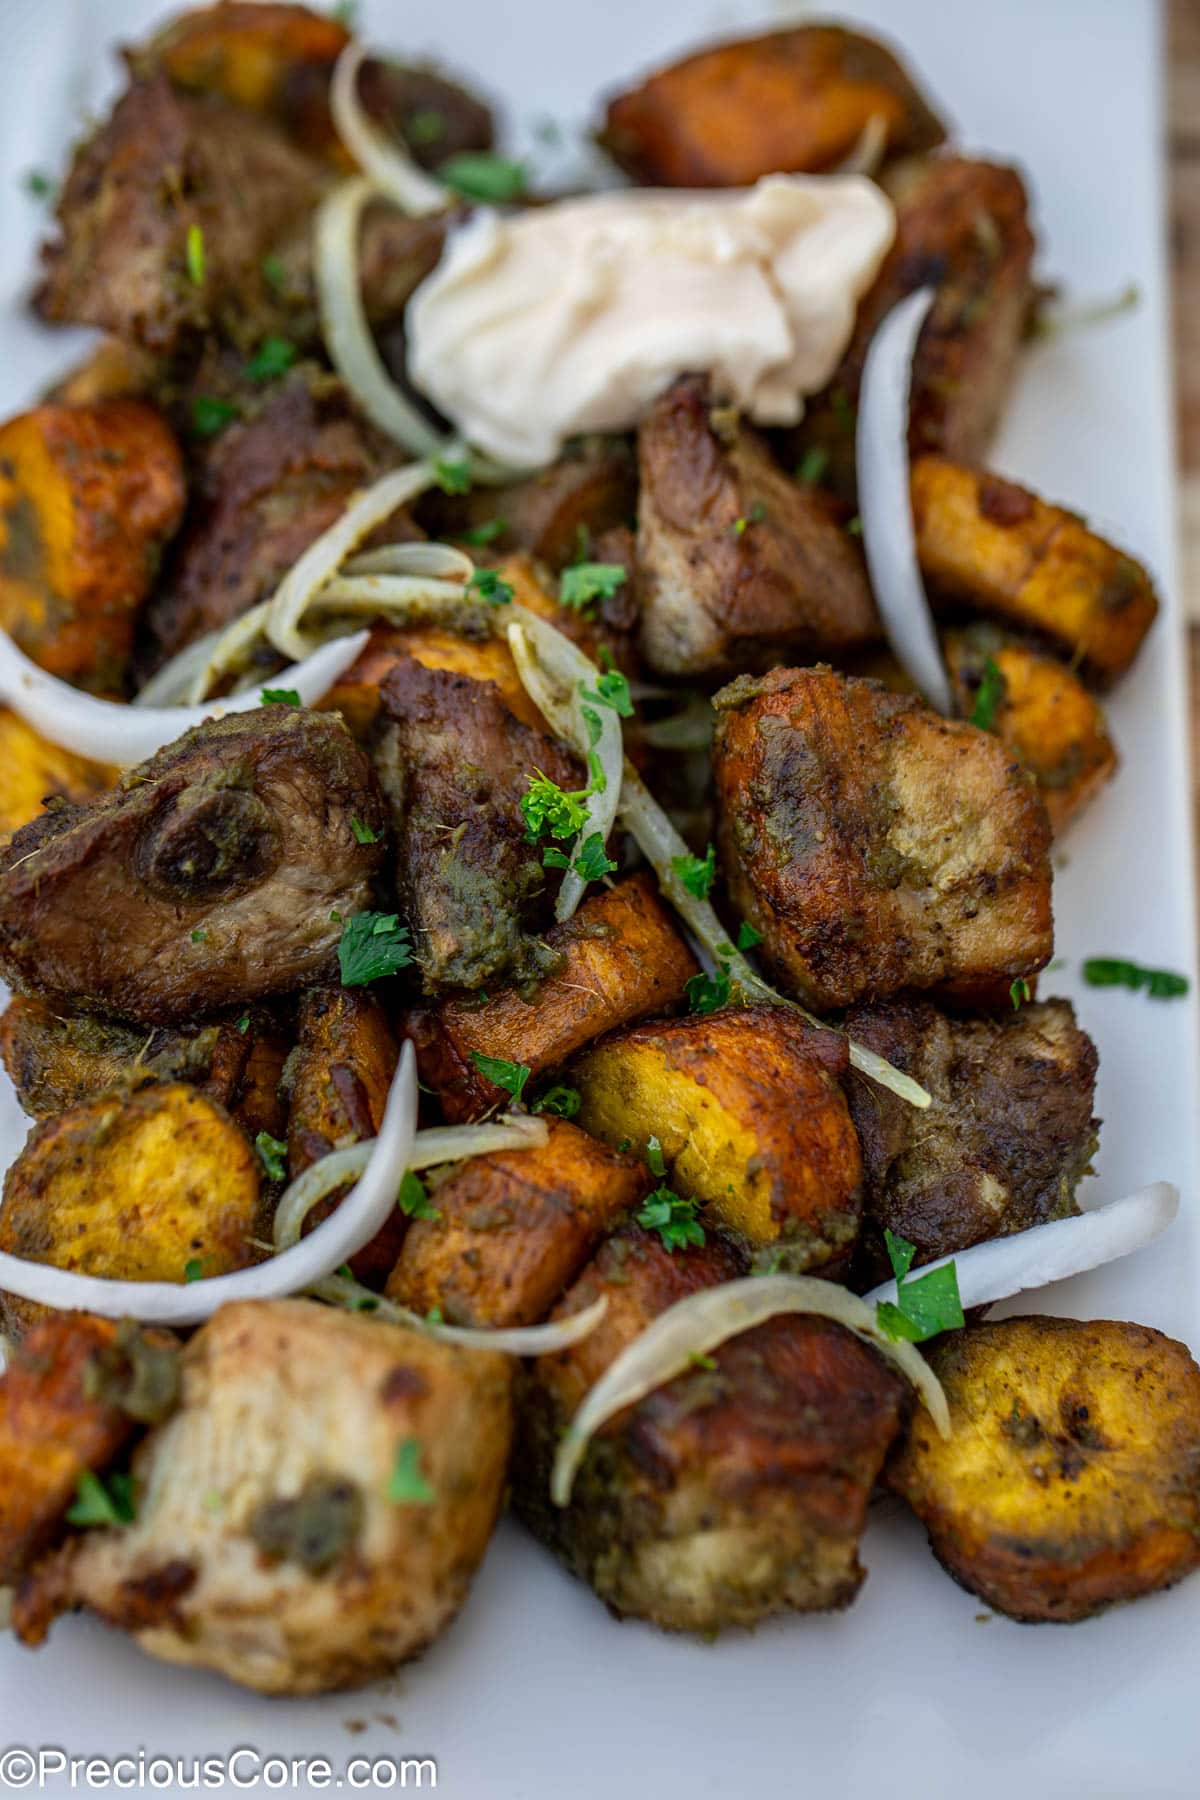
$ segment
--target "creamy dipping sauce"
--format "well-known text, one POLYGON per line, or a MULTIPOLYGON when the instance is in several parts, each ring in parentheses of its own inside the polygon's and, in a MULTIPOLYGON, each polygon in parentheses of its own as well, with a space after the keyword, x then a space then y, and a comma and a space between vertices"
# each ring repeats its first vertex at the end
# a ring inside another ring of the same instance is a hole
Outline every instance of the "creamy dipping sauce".
POLYGON ((507 217, 482 210, 454 234, 440 264, 415 292, 406 311, 410 377, 471 444, 506 462, 531 467, 551 462, 572 434, 629 430, 679 373, 710 371, 715 399, 734 404, 760 424, 797 423, 806 397, 827 385, 851 336, 858 301, 894 238, 893 206, 873 182, 858 176, 770 176, 750 190, 725 192, 618 191, 562 201, 507 217))

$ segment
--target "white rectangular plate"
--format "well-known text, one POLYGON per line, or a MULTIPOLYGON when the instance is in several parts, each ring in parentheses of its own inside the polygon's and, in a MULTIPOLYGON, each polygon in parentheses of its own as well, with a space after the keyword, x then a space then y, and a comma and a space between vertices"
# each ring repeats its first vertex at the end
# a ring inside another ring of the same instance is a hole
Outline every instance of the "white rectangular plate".
MULTIPOLYGON (((971 1800, 1086 1793, 1090 1800, 1195 1794, 1200 1581, 1076 1628, 1024 1628, 993 1618, 936 1567, 913 1520, 881 1505, 863 1546, 869 1577, 858 1603, 844 1616, 792 1619, 708 1647, 615 1622, 511 1523, 501 1530, 463 1616, 426 1659, 377 1691, 304 1703, 265 1702, 214 1679, 158 1665, 95 1623, 63 1621, 39 1656, 0 1648, 0 1736, 92 1753, 218 1753, 245 1742, 287 1756, 434 1755, 443 1792, 476 1800, 595 1800, 615 1794, 971 1796, 971 1800)), ((1144 557, 1161 577, 1166 612, 1110 709, 1123 769, 1065 845, 1055 889, 1059 952, 1069 963, 1045 988, 1070 995, 1101 1049, 1102 1153, 1086 1199, 1110 1199, 1159 1176, 1179 1184, 1185 1210, 1169 1238, 1125 1265, 1057 1289, 1042 1310, 1137 1319, 1199 1344, 1195 1008, 1084 988, 1076 978, 1081 957, 1109 953, 1194 972, 1191 852, 1184 735, 1184 660, 1175 572, 1158 15, 1148 0, 1009 0, 997 6, 947 6, 944 0, 855 0, 830 10, 877 25, 900 45, 967 145, 1019 161, 1036 195, 1043 272, 1077 298, 1109 293, 1135 279, 1142 301, 1131 315, 1030 352, 994 464, 1094 517, 1144 557)), ((651 0, 459 0, 435 12, 379 2, 363 10, 378 43, 434 53, 485 83, 527 129, 538 117, 583 121, 596 95, 710 34, 783 19, 751 4, 651 0)), ((136 33, 162 9, 138 3, 0 0, 0 244, 0 413, 19 407, 66 357, 63 344, 20 319, 13 297, 27 281, 39 217, 13 184, 14 171, 56 161, 74 128, 71 109, 106 94, 105 42, 136 33)), ((12 1155, 24 1127, 8 1095, 0 1151, 12 1155)))

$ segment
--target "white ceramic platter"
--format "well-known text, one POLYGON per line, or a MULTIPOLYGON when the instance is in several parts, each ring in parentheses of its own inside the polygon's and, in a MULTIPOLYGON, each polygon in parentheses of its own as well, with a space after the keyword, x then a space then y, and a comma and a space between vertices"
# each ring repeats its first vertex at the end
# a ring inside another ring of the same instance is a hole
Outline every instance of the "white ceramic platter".
MULTIPOLYGON (((469 1800, 595 1800, 616 1794, 1011 1798, 1086 1795, 1097 1800, 1194 1795, 1200 1748, 1200 1581, 1073 1629, 980 1621, 981 1607, 936 1568, 913 1521, 881 1506, 864 1543, 870 1578, 845 1616, 791 1620, 710 1647, 666 1638, 638 1625, 618 1625, 513 1525, 501 1530, 462 1618, 426 1660, 380 1690, 308 1703, 265 1702, 214 1679, 157 1665, 96 1624, 65 1620, 38 1656, 0 1647, 0 1738, 87 1752, 219 1753, 241 1743, 290 1756, 429 1755, 438 1758, 440 1791, 469 1800)), ((1184 733, 1184 665, 1175 566, 1158 11, 1148 0, 1009 0, 988 7, 931 0, 851 0, 838 11, 884 28, 902 47, 967 144, 1019 160, 1036 194, 1043 272, 1083 299, 1138 282, 1142 303, 1128 316, 1031 351, 994 463, 1105 523, 1160 574, 1167 610, 1110 713, 1124 763, 1118 780, 1070 837, 1056 884, 1059 951, 1069 963, 1046 987, 1072 996, 1101 1049, 1102 1154, 1087 1199, 1111 1198, 1158 1176, 1181 1186, 1184 1217, 1166 1240, 1128 1263, 1045 1296, 1046 1310, 1142 1320, 1200 1344, 1194 1008, 1079 985, 1079 959, 1107 953, 1193 970, 1193 904, 1184 733)), ((377 1, 362 10, 377 42, 440 54, 503 98, 526 131, 540 118, 582 122, 595 95, 709 34, 784 17, 729 0, 461 0, 434 10, 377 1)), ((22 168, 56 163, 79 104, 100 102, 111 85, 104 46, 138 31, 161 10, 135 0, 0 0, 0 414, 22 405, 71 350, 25 322, 17 309, 40 219, 14 180, 22 168)), ((6 1094, 0 1151, 14 1152, 24 1125, 6 1094)))

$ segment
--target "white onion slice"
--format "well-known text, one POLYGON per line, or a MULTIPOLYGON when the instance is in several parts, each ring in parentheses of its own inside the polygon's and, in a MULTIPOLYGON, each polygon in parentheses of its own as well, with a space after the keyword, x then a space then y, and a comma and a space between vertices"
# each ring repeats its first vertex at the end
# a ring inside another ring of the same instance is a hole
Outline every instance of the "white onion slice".
MULTIPOLYGON (((986 1241, 914 1269, 913 1279, 953 1261, 963 1310, 1000 1301, 1018 1293, 1084 1273, 1136 1251, 1161 1234, 1173 1222, 1179 1207, 1179 1191, 1168 1182, 1156 1182, 1132 1195, 1079 1215, 1045 1223, 1015 1234, 986 1241)), ((867 1303, 896 1300, 896 1282, 888 1281, 866 1295, 867 1303)))
POLYGON ((852 150, 829 172, 838 175, 857 174, 872 177, 883 160, 888 147, 888 121, 882 113, 871 113, 852 150))
POLYGON ((567 1506, 575 1476, 592 1438, 612 1417, 689 1368, 695 1357, 706 1354, 731 1338, 780 1314, 809 1314, 834 1319, 877 1347, 901 1370, 921 1396, 942 1436, 949 1436, 949 1413, 944 1393, 932 1369, 911 1343, 892 1341, 878 1326, 874 1307, 840 1285, 810 1277, 779 1274, 738 1279, 688 1295, 662 1313, 619 1354, 584 1399, 557 1450, 551 1478, 551 1497, 556 1506, 567 1506))
POLYGON ((887 638, 898 660, 930 704, 945 717, 953 713, 952 696, 918 562, 912 513, 908 440, 912 361, 919 335, 936 295, 928 286, 909 295, 889 312, 870 340, 864 365, 859 401, 856 440, 857 485, 863 544, 872 586, 887 638))
POLYGON ((456 547, 442 543, 421 541, 387 545, 359 554, 344 564, 341 573, 345 576, 376 575, 422 576, 464 583, 470 580, 475 570, 475 564, 467 554, 456 547))
MULTIPOLYGON (((0 630, 0 699, 49 741, 75 753, 105 763, 130 766, 144 761, 193 727, 227 714, 253 710, 261 705, 259 685, 246 692, 192 706, 140 707, 95 698, 49 675, 24 655, 6 634, 0 630)), ((267 680, 266 685, 297 691, 302 705, 311 705, 324 696, 361 653, 369 634, 361 632, 330 642, 267 680)))
POLYGON ((452 197, 444 186, 422 171, 400 145, 389 145, 365 111, 358 96, 358 75, 368 52, 365 45, 352 40, 340 54, 330 84, 330 106, 334 124, 346 148, 377 187, 405 211, 417 215, 443 211, 452 197))
POLYGON ((395 1206, 397 1193, 411 1154, 416 1128, 418 1097, 415 1056, 410 1042, 405 1043, 390 1089, 381 1127, 358 1181, 332 1215, 301 1241, 259 1265, 191 1283, 139 1282, 82 1275, 0 1252, 0 1289, 62 1311, 81 1310, 105 1316, 184 1326, 200 1323, 230 1301, 285 1297, 314 1287, 364 1247, 375 1236, 395 1206))
POLYGON ((219 628, 190 643, 166 662, 144 685, 133 698, 131 704, 139 707, 176 705, 186 701, 198 674, 225 633, 219 628))
POLYGON ((528 1327, 463 1327, 432 1320, 384 1297, 343 1276, 333 1275, 319 1283, 313 1291, 321 1299, 356 1310, 366 1310, 383 1321, 400 1324, 444 1341, 466 1348, 526 1357, 557 1353, 591 1334, 607 1311, 607 1298, 603 1296, 586 1309, 561 1320, 528 1327))
POLYGON ((392 471, 355 496, 341 516, 311 544, 289 572, 272 597, 265 633, 284 655, 302 655, 310 646, 299 629, 299 621, 312 598, 338 573, 343 562, 369 532, 389 517, 397 508, 426 490, 435 478, 429 464, 414 463, 392 471))
MULTIPOLYGON (((547 1142, 549 1133, 544 1121, 524 1115, 505 1115, 493 1121, 471 1125, 432 1128, 416 1134, 406 1168, 415 1171, 495 1151, 532 1148, 547 1142)), ((316 1161, 290 1184, 277 1203, 273 1223, 273 1238, 277 1253, 299 1242, 304 1221, 314 1206, 345 1182, 359 1178, 370 1161, 377 1139, 371 1138, 334 1151, 316 1161)))

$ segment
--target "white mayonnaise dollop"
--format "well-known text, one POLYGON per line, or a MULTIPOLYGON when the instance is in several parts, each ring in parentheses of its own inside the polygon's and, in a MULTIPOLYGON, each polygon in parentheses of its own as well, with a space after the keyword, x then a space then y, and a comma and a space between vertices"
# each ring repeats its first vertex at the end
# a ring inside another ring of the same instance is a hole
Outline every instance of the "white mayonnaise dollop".
POLYGON ((550 462, 574 433, 631 429, 677 374, 710 371, 714 395, 764 424, 792 424, 802 415, 803 398, 827 384, 851 335, 858 299, 871 281, 895 234, 892 205, 873 183, 858 176, 771 176, 750 190, 724 192, 618 191, 573 198, 505 217, 482 210, 454 234, 440 264, 415 292, 406 311, 410 377, 471 443, 504 461, 532 467, 550 462))

